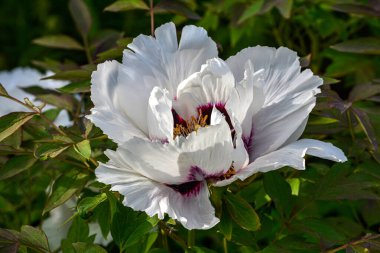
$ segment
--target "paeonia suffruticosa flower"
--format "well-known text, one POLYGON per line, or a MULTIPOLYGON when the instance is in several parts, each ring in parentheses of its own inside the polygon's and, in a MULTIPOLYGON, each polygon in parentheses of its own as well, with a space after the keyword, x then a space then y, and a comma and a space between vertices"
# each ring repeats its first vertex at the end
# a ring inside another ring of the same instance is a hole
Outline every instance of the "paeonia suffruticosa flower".
POLYGON ((328 143, 306 139, 298 140, 304 129, 310 112, 314 106, 322 79, 316 76, 309 70, 301 71, 297 54, 286 48, 255 47, 246 49, 224 61, 218 58, 217 48, 204 29, 193 26, 185 26, 178 44, 174 23, 168 23, 156 29, 155 37, 140 35, 129 44, 123 55, 123 62, 111 61, 100 64, 92 76, 91 96, 94 106, 90 119, 119 145, 116 151, 106 150, 109 162, 100 164, 96 171, 97 180, 112 185, 111 189, 124 195, 123 203, 133 209, 145 211, 150 216, 157 215, 161 220, 165 213, 189 229, 209 229, 219 222, 209 198, 208 185, 223 186, 239 178, 243 180, 258 171, 266 172, 285 166, 304 169, 304 155, 308 154, 340 162, 347 160, 341 150, 328 143))
MULTIPOLYGON (((50 70, 44 75, 34 69, 30 68, 23 67, 19 67, 9 71, 0 71, 0 82, 4 87, 7 90, 8 94, 22 101, 27 97, 31 101, 36 104, 40 104, 34 96, 30 94, 22 89, 25 88, 36 85, 46 89, 56 89, 61 87, 67 84, 67 81, 49 80, 41 80, 43 77, 52 75, 53 74, 50 70)), ((23 111, 29 110, 27 108, 16 102, 4 97, 0 97, 0 117, 12 112, 23 111)), ((68 112, 62 109, 56 118, 55 123, 59 125, 68 126, 72 124, 69 118, 68 112)), ((44 107, 44 111, 55 108, 51 105, 47 105, 44 107)))

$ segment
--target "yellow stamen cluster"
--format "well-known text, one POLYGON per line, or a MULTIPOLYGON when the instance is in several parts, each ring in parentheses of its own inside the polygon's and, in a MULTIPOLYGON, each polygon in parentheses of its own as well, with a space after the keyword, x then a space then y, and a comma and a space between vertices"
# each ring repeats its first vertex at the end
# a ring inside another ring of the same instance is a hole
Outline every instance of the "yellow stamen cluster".
POLYGON ((222 178, 222 180, 228 179, 232 177, 232 176, 236 174, 236 172, 233 165, 232 164, 228 171, 221 176, 222 178))
POLYGON ((173 139, 174 139, 178 136, 188 136, 191 132, 198 131, 199 128, 208 126, 207 125, 208 114, 203 116, 200 112, 198 118, 192 116, 190 120, 186 121, 186 126, 185 126, 181 124, 176 124, 176 125, 173 130, 173 139))

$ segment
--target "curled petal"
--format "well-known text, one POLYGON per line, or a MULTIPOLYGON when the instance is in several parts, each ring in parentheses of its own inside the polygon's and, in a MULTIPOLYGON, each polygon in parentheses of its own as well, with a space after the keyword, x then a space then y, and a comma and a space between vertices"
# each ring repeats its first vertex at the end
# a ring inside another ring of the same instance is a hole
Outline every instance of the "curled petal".
POLYGON ((168 91, 163 89, 156 87, 152 90, 149 102, 147 120, 148 124, 149 136, 151 140, 158 140, 167 141, 173 137, 173 129, 174 121, 172 111, 172 101, 168 97, 168 91))
POLYGON ((195 73, 182 82, 178 87, 177 94, 177 100, 174 104, 175 109, 183 118, 187 119, 198 114, 198 108, 206 105, 225 104, 229 98, 235 86, 234 78, 226 63, 220 59, 216 58, 208 61, 202 67, 200 71, 195 73))
POLYGON ((186 229, 208 229, 216 225, 219 221, 215 216, 215 211, 210 202, 207 186, 204 182, 201 182, 200 188, 196 195, 184 195, 163 184, 151 180, 135 172, 131 168, 113 161, 106 164, 101 164, 95 171, 97 177, 100 182, 112 185, 111 190, 117 191, 125 196, 123 204, 137 210, 144 211, 151 216, 158 215, 158 218, 163 219, 166 212, 172 218, 178 220, 186 229))
POLYGON ((301 139, 273 152, 258 158, 234 176, 242 180, 244 180, 255 173, 260 172, 266 172, 278 169, 287 166, 289 166, 299 170, 305 170, 305 161, 304 157, 306 154, 338 162, 345 162, 347 159, 343 152, 338 148, 329 143, 311 139, 301 139))

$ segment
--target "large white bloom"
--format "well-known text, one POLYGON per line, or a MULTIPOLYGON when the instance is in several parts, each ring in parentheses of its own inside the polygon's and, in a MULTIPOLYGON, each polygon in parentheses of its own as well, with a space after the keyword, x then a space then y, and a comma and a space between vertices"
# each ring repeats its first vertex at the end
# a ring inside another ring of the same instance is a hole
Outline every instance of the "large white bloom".
MULTIPOLYGON (((22 101, 27 97, 34 103, 40 104, 34 96, 22 90, 24 88, 31 86, 37 85, 43 88, 50 89, 54 89, 59 88, 67 84, 67 81, 47 80, 40 80, 44 77, 54 74, 51 72, 47 72, 46 75, 42 75, 41 73, 34 69, 30 68, 23 68, 19 67, 14 69, 10 71, 0 71, 0 82, 4 87, 10 95, 22 101)), ((11 100, 4 97, 0 97, 0 117, 12 112, 29 110, 27 108, 11 100)), ((69 118, 67 111, 62 110, 56 118, 55 123, 59 125, 67 126, 71 124, 69 118)), ((54 109, 54 107, 50 105, 45 105, 44 110, 54 109)))
POLYGON ((165 213, 181 222, 188 229, 208 229, 218 222, 209 199, 207 184, 224 185, 238 178, 243 179, 258 171, 266 171, 284 166, 291 166, 303 170, 303 157, 306 153, 337 161, 345 160, 344 154, 332 145, 313 140, 297 140, 305 127, 308 115, 315 104, 315 96, 322 81, 308 70, 301 72, 296 53, 284 48, 277 49, 256 47, 245 50, 225 62, 217 57, 216 45, 208 36, 204 29, 193 26, 184 26, 179 45, 174 24, 168 23, 156 29, 154 37, 139 35, 125 50, 122 64, 115 61, 101 63, 92 76, 91 98, 95 106, 88 117, 119 145, 116 151, 105 151, 110 161, 99 165, 95 173, 99 181, 112 185, 112 190, 118 191, 125 196, 123 203, 137 210, 143 210, 149 215, 157 215, 162 219, 165 213))

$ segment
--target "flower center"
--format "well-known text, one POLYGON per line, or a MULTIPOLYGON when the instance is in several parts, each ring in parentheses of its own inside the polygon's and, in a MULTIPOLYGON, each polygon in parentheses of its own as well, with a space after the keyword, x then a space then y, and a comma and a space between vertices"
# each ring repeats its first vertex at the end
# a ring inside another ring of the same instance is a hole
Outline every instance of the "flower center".
MULTIPOLYGON (((202 111, 200 109, 197 118, 193 116, 192 116, 190 120, 187 121, 182 119, 182 118, 176 122, 173 130, 173 139, 174 139, 178 136, 184 136, 184 137, 188 136, 191 132, 198 131, 199 128, 208 126, 207 119, 210 117, 207 115, 202 115, 202 111)), ((181 116, 177 115, 176 114, 177 118, 181 116)))

